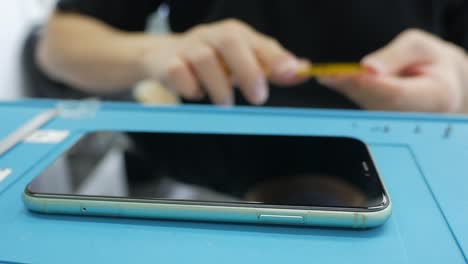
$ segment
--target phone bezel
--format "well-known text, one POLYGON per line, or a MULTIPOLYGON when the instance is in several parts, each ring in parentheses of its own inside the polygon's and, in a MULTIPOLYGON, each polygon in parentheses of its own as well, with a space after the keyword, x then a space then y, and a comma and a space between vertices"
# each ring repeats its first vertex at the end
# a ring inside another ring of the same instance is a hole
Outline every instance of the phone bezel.
POLYGON ((166 199, 133 198, 128 198, 109 196, 96 196, 74 195, 51 194, 45 193, 35 193, 31 191, 26 186, 24 193, 28 196, 36 198, 55 199, 60 200, 64 199, 69 200, 92 201, 97 201, 121 203, 140 203, 176 205, 192 205, 216 207, 248 208, 263 209, 282 209, 289 210, 322 211, 356 212, 376 212, 385 210, 389 206, 390 201, 386 192, 382 194, 382 204, 378 206, 363 208, 365 207, 332 207, 310 206, 277 205, 249 202, 223 202, 188 200, 166 199))

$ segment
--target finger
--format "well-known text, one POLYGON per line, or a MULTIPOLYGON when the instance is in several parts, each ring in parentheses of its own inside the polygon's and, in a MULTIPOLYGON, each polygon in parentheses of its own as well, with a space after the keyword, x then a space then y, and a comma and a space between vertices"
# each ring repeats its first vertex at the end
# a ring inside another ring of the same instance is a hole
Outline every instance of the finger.
POLYGON ((169 61, 158 79, 161 80, 162 84, 166 87, 175 92, 188 99, 199 99, 203 96, 203 92, 200 88, 196 79, 196 78, 185 61, 179 57, 174 57, 169 61))
POLYGON ((310 65, 308 61, 299 59, 286 49, 279 43, 275 40, 271 38, 256 32, 250 31, 248 34, 249 42, 252 47, 253 48, 258 59, 266 70, 268 74, 268 78, 274 83, 280 85, 294 85, 309 79, 303 76, 302 77, 297 74, 299 70, 310 65))
POLYGON ((459 107, 461 103, 453 99, 461 97, 455 93, 458 91, 450 88, 457 86, 446 81, 446 76, 433 77, 437 75, 426 74, 420 76, 408 78, 403 78, 391 76, 385 76, 373 78, 366 77, 341 79, 333 78, 321 78, 320 82, 343 94, 366 109, 381 110, 415 111, 426 112, 452 112, 459 107))
POLYGON ((398 74, 408 67, 420 64, 425 64, 431 61, 433 56, 433 51, 438 44, 438 40, 419 30, 407 30, 398 36, 386 46, 364 57, 362 61, 363 66, 368 68, 380 74, 398 74))
POLYGON ((186 56, 189 61, 201 84, 205 88, 214 104, 223 105, 234 105, 234 97, 232 88, 229 79, 220 62, 215 50, 210 47, 205 45, 206 46, 197 47, 187 50, 186 56))
POLYGON ((384 83, 382 83, 375 78, 361 77, 357 78, 347 77, 335 77, 333 78, 320 78, 319 82, 336 91, 341 93, 364 108, 375 110, 394 110, 400 107, 399 103, 395 101, 401 91, 398 87, 384 83))
POLYGON ((394 102, 398 102, 394 107, 399 110, 406 111, 431 112, 455 112, 461 107, 462 101, 459 89, 455 88, 460 84, 456 84, 456 78, 452 78, 448 75, 439 75, 436 73, 432 74, 427 74, 412 78, 396 78, 392 77, 386 78, 382 78, 379 82, 383 85, 392 86, 401 91, 398 95, 394 97, 394 102))
POLYGON ((254 54, 253 50, 249 47, 245 38, 240 34, 236 34, 236 32, 232 32, 231 34, 225 34, 218 37, 214 40, 209 40, 218 52, 239 86, 243 94, 250 103, 257 104, 264 104, 268 97, 268 87, 266 79, 261 66, 254 54))

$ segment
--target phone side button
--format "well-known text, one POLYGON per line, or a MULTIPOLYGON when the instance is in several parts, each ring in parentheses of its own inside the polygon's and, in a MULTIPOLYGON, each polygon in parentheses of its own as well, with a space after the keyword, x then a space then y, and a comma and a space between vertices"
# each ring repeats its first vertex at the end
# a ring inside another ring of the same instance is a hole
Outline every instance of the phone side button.
POLYGON ((262 223, 281 224, 295 224, 297 225, 304 224, 304 219, 302 216, 282 215, 278 215, 260 214, 259 217, 259 221, 262 223))

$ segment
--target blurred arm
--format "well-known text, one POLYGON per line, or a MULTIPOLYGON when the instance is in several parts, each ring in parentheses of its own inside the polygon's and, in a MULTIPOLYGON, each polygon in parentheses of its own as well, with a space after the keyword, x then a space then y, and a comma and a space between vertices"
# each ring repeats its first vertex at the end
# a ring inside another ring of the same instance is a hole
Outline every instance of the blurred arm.
POLYGON ((36 59, 41 68, 52 78, 72 85, 81 90, 96 93, 115 92, 129 87, 144 77, 141 62, 145 50, 149 45, 154 46, 161 37, 139 33, 130 33, 115 29, 93 18, 84 15, 56 12, 51 16, 39 41, 36 54, 36 59))

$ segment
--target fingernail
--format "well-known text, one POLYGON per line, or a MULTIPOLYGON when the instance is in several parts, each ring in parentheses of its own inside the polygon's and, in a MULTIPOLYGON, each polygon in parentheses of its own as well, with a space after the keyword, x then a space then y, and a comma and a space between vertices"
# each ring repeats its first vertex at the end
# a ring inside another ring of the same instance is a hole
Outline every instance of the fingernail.
POLYGON ((384 63, 372 57, 365 57, 362 61, 363 66, 365 67, 373 73, 378 74, 382 74, 386 72, 386 67, 384 63))
POLYGON ((282 77, 287 78, 295 76, 300 65, 300 64, 298 60, 294 58, 291 58, 287 60, 279 65, 275 70, 275 74, 276 74, 282 77))
POLYGON ((298 64, 297 69, 301 69, 306 68, 311 66, 311 62, 308 60, 304 59, 300 59, 298 62, 298 64))
POLYGON ((336 83, 336 81, 332 79, 324 78, 317 78, 317 82, 320 84, 321 84, 325 86, 334 86, 336 83))
POLYGON ((264 104, 266 101, 268 97, 268 85, 266 80, 264 77, 260 77, 257 81, 255 87, 253 96, 254 98, 253 99, 255 104, 264 104))
POLYGON ((230 96, 223 98, 222 101, 220 101, 218 105, 220 106, 224 106, 227 107, 232 106, 234 105, 234 101, 232 97, 230 96))
POLYGON ((205 96, 205 94, 203 90, 197 90, 193 96, 193 99, 196 100, 202 100, 205 96))

